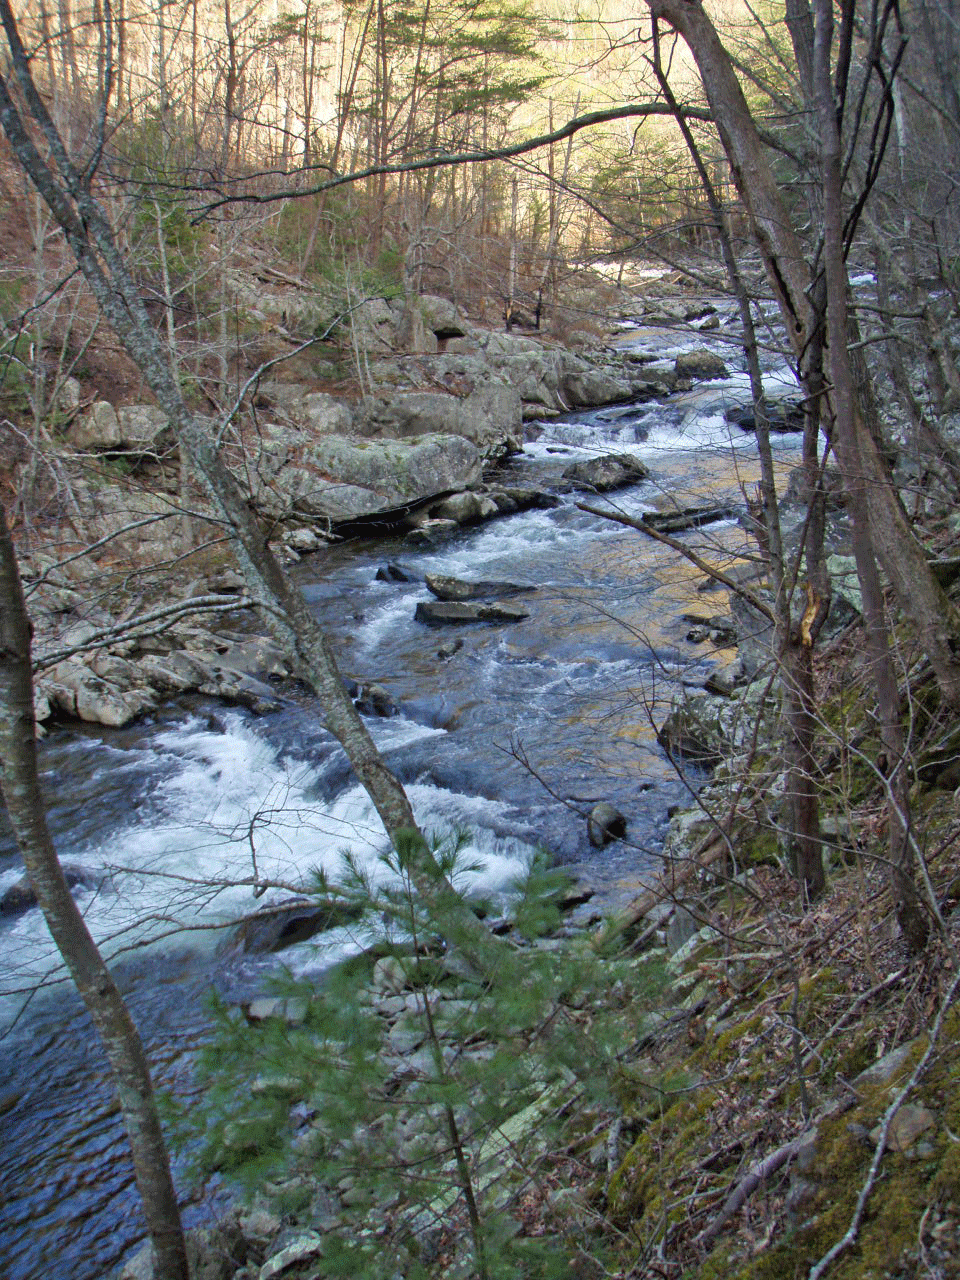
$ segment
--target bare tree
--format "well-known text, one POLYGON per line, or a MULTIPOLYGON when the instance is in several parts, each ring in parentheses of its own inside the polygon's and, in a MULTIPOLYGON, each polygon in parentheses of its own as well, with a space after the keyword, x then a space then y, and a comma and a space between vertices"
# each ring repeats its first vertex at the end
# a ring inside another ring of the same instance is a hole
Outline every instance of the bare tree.
POLYGON ((135 1176, 155 1254, 157 1280, 189 1280, 186 1249, 168 1157, 156 1107, 148 1062, 136 1027, 72 897, 47 826, 38 777, 29 622, 13 547, 2 506, 0 508, 0 788, 25 866, 48 927, 98 1031, 115 1080, 134 1165, 135 1176))

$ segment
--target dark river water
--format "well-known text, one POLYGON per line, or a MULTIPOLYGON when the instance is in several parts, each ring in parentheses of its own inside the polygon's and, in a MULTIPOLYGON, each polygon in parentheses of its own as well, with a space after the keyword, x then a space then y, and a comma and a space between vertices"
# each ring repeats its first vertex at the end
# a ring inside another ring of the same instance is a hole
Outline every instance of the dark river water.
MULTIPOLYGON (((422 827, 442 833, 465 828, 477 889, 501 893, 540 844, 596 886, 605 905, 625 899, 648 873, 665 832, 668 810, 687 793, 657 745, 654 727, 681 681, 695 682, 732 656, 687 642, 683 612, 724 613, 723 593, 697 591, 702 578, 674 553, 635 532, 577 510, 576 495, 565 495, 559 508, 501 518, 423 550, 394 541, 356 542, 305 559, 294 572, 335 642, 345 674, 384 685, 399 713, 369 721, 376 740, 407 788, 422 827), (426 573, 506 580, 535 588, 518 599, 531 616, 519 624, 440 631, 413 621, 426 573), (628 815, 630 845, 592 851, 583 814, 603 798, 628 815), (376 571, 388 562, 404 567, 413 582, 379 582, 376 571), (437 649, 453 637, 464 644, 444 661, 437 649)), ((54 731, 44 745, 42 760, 52 823, 62 860, 93 874, 100 885, 78 896, 94 934, 115 963, 161 1084, 189 1096, 189 1053, 204 1033, 203 998, 214 980, 234 999, 263 985, 274 960, 219 956, 220 925, 279 895, 254 900, 249 883, 253 871, 293 886, 320 866, 335 877, 345 849, 374 868, 385 841, 381 825, 306 696, 292 696, 264 717, 195 701, 121 731, 54 731)), ((112 1093, 95 1036, 63 980, 38 910, 0 924, 0 1126, 0 1274, 10 1280, 83 1280, 106 1275, 144 1234, 112 1093)), ((505 475, 511 483, 551 486, 571 461, 609 451, 636 453, 650 467, 651 478, 608 499, 632 516, 655 507, 739 497, 757 478, 754 440, 725 424, 722 410, 749 397, 743 374, 670 401, 576 414, 541 426, 505 475)), ((343 929, 283 952, 283 962, 296 973, 320 971, 361 943, 343 929)), ((734 520, 690 535, 715 559, 735 556, 745 537, 734 520)), ((183 1193, 188 1225, 216 1209, 217 1189, 183 1193)), ((640 331, 629 340, 671 358, 682 345, 640 331)), ((0 848, 0 893, 22 873, 14 852, 0 848)), ((793 465, 793 444, 780 443, 780 465, 793 465)))

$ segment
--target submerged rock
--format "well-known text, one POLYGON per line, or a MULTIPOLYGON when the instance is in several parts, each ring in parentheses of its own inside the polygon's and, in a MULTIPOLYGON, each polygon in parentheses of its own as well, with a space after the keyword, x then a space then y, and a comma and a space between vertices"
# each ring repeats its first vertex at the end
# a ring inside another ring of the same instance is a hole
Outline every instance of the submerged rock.
MULTIPOLYGON (((28 877, 24 875, 6 890, 0 898, 0 913, 7 915, 19 915, 37 905, 37 897, 28 877)), ((91 888, 97 885, 97 878, 90 872, 83 868, 67 865, 63 865, 63 872, 69 888, 91 888)))

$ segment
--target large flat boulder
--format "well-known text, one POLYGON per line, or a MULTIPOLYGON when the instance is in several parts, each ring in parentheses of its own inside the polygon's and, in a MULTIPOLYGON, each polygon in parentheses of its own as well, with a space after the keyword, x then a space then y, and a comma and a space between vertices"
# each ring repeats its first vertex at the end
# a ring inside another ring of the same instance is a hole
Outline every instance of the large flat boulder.
POLYGON ((518 606, 510 604, 444 601, 438 600, 418 603, 414 619, 431 626, 466 625, 474 623, 515 623, 525 619, 530 615, 518 606))
POLYGON ((256 473, 254 500, 264 512, 287 517, 292 515, 338 523, 421 503, 432 497, 480 483, 483 457, 475 444, 460 435, 432 433, 401 439, 373 439, 336 435, 305 443, 300 439, 281 438, 275 431, 267 445, 256 473))
POLYGON ((502 581, 481 580, 469 581, 447 575, 427 574, 425 580, 426 585, 433 595, 442 601, 457 602, 506 597, 533 592, 535 587, 502 581))
POLYGON ((115 409, 108 401, 95 401, 87 412, 74 422, 70 430, 70 440, 76 448, 98 451, 123 451, 136 452, 155 451, 168 445, 172 441, 167 415, 156 406, 142 404, 125 406, 115 409))
POLYGON ((438 392, 407 391, 380 396, 368 402, 357 415, 356 430, 360 435, 376 438, 392 437, 401 439, 425 434, 447 434, 461 436, 475 444, 486 458, 496 458, 519 451, 522 444, 522 407, 518 391, 504 382, 478 378, 474 388, 464 397, 438 392))

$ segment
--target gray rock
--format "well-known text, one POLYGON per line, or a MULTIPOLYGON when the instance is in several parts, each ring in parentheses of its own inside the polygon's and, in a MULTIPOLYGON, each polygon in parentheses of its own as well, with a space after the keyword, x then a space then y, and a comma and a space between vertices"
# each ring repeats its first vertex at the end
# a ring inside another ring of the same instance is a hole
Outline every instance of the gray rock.
POLYGON ((396 715, 398 711, 397 705, 388 692, 383 686, 375 682, 365 682, 356 688, 352 695, 357 709, 364 715, 386 718, 396 715))
POLYGON ((563 478, 571 483, 575 489, 590 492, 607 492, 645 479, 649 473, 648 468, 638 459, 628 454, 611 454, 569 465, 563 472, 563 478))
POLYGON ((362 914, 361 908, 335 899, 325 900, 306 898, 265 908, 249 916, 238 925, 225 949, 256 954, 273 953, 310 938, 321 932, 356 922, 362 914))
POLYGON ((701 924, 686 908, 678 907, 673 913, 668 921, 665 932, 665 940, 668 953, 673 955, 680 951, 699 931, 701 924))
MULTIPOLYGON (((8 888, 0 898, 0 913, 7 915, 20 915, 37 905, 37 898, 28 877, 24 875, 8 888)), ((89 888, 97 885, 97 878, 89 871, 83 868, 65 864, 62 869, 69 888, 89 888)))
POLYGON ((168 444, 172 439, 166 414, 156 406, 144 405, 125 406, 116 411, 107 401, 97 401, 73 425, 70 432, 71 441, 77 448, 99 450, 154 451, 168 444))
POLYGON ((313 530, 307 527, 301 527, 284 533, 283 540, 284 544, 300 554, 307 554, 317 551, 324 543, 313 530))
POLYGON ((479 483, 483 459, 475 445, 461 436, 430 434, 403 439, 372 440, 332 435, 306 445, 276 466, 271 475, 269 467, 262 474, 253 498, 263 510, 286 516, 292 511, 308 518, 321 518, 336 523, 398 508, 479 483))
POLYGON ((317 1232, 309 1231, 299 1235, 282 1249, 264 1262, 259 1271, 259 1280, 272 1280, 294 1266, 308 1261, 321 1255, 323 1251, 323 1237, 317 1232))
POLYGON ((536 588, 502 581, 492 581, 482 580, 470 582, 447 575, 427 574, 425 580, 428 590, 441 601, 468 601, 480 599, 501 598, 532 592, 536 588))
POLYGON ((302 384, 296 383, 264 382, 260 386, 254 402, 258 409, 264 409, 277 413, 283 418, 309 432, 311 436, 334 434, 349 434, 353 426, 353 409, 348 403, 326 393, 314 391, 302 384))
POLYGON ((457 532, 460 527, 456 521, 441 519, 427 519, 419 523, 405 535, 404 541, 414 546, 431 546, 441 542, 452 533, 457 532))
POLYGON ((105 401, 96 401, 73 425, 70 431, 71 442, 79 449, 92 449, 117 448, 121 445, 120 425, 116 411, 110 403, 105 401))
POLYGON ((489 497, 471 492, 463 492, 449 497, 431 506, 430 515, 435 518, 456 521, 458 525, 468 525, 484 521, 500 514, 496 503, 489 497))
POLYGON ((402 303, 398 303, 395 311, 385 298, 369 298, 350 310, 349 323, 355 346, 370 355, 380 352, 390 353, 396 350, 398 345, 398 327, 402 313, 402 303))
POLYGON ((632 385, 630 381, 605 369, 592 367, 584 360, 582 368, 565 370, 562 378, 561 392, 566 403, 572 408, 591 407, 623 402, 632 399, 632 385))
POLYGON ((455 625, 465 625, 473 623, 483 623, 492 624, 520 622, 530 616, 526 611, 515 605, 469 602, 452 602, 438 601, 418 603, 414 619, 431 626, 455 625))
POLYGON ((478 377, 470 393, 464 397, 435 392, 396 392, 367 402, 357 420, 357 430, 370 437, 406 438, 413 435, 446 434, 461 436, 475 444, 485 458, 497 458, 518 451, 522 444, 522 418, 520 396, 515 388, 489 377, 485 379, 478 377))
POLYGON ((382 581, 396 583, 408 583, 416 580, 413 575, 395 564, 388 564, 378 569, 375 576, 377 581, 382 581))
MULTIPOLYGON (((778 433, 798 433, 804 430, 804 412, 802 404, 797 401, 783 399, 771 401, 766 404, 766 415, 769 430, 778 433)), ((753 405, 732 407, 725 412, 725 419, 746 431, 756 431, 756 418, 753 405)))
POLYGON ((372 988, 376 992, 397 995, 401 994, 408 986, 408 968, 398 956, 385 956, 378 960, 374 966, 371 981, 372 988))
POLYGON ((447 340, 464 337, 471 332, 471 326, 455 303, 436 295, 424 295, 419 298, 419 308, 425 324, 438 338, 447 340))
POLYGON ((682 378, 702 380, 725 379, 730 376, 723 360, 712 351, 705 349, 699 349, 679 354, 675 361, 675 371, 678 377, 682 378))
POLYGON ((438 340, 436 335, 426 323, 423 311, 416 297, 407 298, 397 327, 396 342, 399 349, 407 353, 416 354, 435 354, 438 349, 438 340))
POLYGON ((117 411, 121 443, 122 447, 129 450, 153 450, 161 447, 172 439, 167 415, 159 407, 148 405, 121 406, 117 411))
POLYGON ((626 834, 627 822, 623 814, 611 804, 607 802, 601 802, 594 806, 588 817, 588 835, 591 845, 597 848, 601 848, 613 840, 622 838, 626 834))
POLYGON ((705 767, 711 767, 717 764, 721 757, 718 742, 717 724, 712 723, 706 700, 689 698, 674 706, 657 733, 658 741, 668 756, 687 758, 705 767))
MULTIPOLYGON (((70 717, 117 728, 125 726, 155 705, 153 695, 144 688, 119 687, 98 676, 79 659, 70 658, 54 666, 44 679, 43 692, 55 709, 70 717)), ((124 686, 132 686, 133 681, 124 679, 124 686)), ((132 670, 130 664, 122 663, 123 669, 132 670)))
POLYGON ((299 1026, 304 1022, 309 1008, 309 1001, 303 997, 274 997, 265 996, 252 999, 244 1008, 245 1015, 252 1024, 274 1018, 281 1019, 289 1026, 299 1026))
POLYGON ((55 406, 58 413, 67 416, 74 416, 79 409, 82 401, 82 390, 79 381, 72 377, 67 377, 62 382, 57 392, 55 406))
MULTIPOLYGON (((886 1149, 902 1153, 908 1151, 922 1134, 936 1128, 937 1122, 937 1115, 926 1107, 908 1103, 901 1107, 894 1115, 887 1132, 886 1149)), ((882 1126, 878 1125, 870 1133, 871 1143, 875 1146, 879 1140, 882 1126)))

